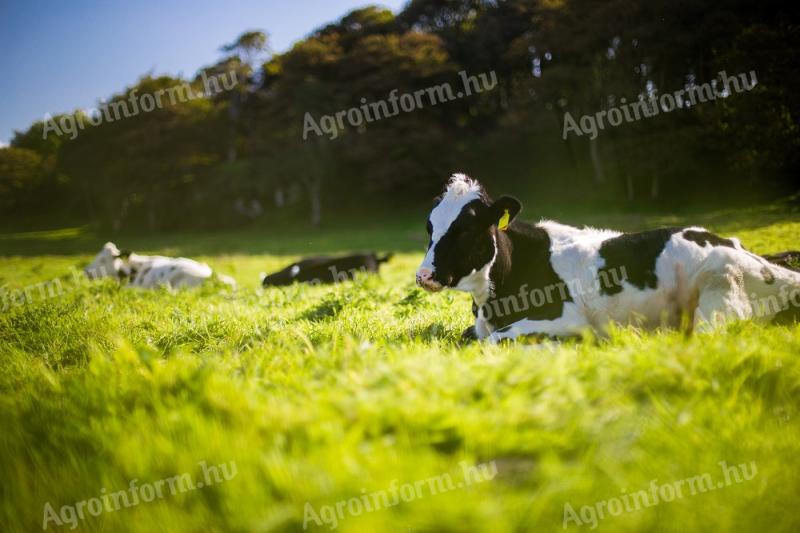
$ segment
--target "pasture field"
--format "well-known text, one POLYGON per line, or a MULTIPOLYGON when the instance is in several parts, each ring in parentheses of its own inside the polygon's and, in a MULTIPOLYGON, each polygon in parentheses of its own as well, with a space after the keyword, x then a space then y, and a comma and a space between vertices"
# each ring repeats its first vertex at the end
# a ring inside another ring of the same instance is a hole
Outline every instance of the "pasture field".
MULTIPOLYGON (((88 283, 73 275, 108 239, 85 228, 0 235, 0 391, 0 529, 4 532, 57 531, 174 532, 324 531, 361 532, 530 532, 572 531, 800 531, 800 326, 732 325, 721 331, 687 337, 675 332, 614 331, 609 338, 553 343, 459 344, 460 332, 471 323, 469 296, 451 291, 430 295, 415 287, 413 273, 422 256, 424 219, 313 232, 304 228, 226 234, 116 237, 119 247, 202 259, 240 283, 235 291, 218 284, 181 292, 131 290, 110 279, 88 283), (330 286, 259 289, 258 272, 275 270, 299 255, 360 249, 399 252, 380 274, 330 286), (8 295, 27 287, 29 296, 22 302, 8 295)), ((680 223, 703 224, 722 234, 739 236, 752 251, 763 253, 800 248, 800 214, 786 205, 693 217, 593 217, 574 220, 625 229, 680 223)))

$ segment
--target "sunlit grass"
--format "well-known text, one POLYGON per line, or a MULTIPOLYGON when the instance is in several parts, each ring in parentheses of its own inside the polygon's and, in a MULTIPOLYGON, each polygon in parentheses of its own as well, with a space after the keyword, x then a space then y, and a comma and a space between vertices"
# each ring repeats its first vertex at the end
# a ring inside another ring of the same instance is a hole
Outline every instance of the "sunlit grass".
POLYGON ((0 240, 27 240, 27 239, 48 241, 57 240, 63 240, 74 239, 87 234, 89 226, 80 226, 78 227, 63 228, 53 230, 33 231, 4 233, 0 233, 0 240))
MULTIPOLYGON (((235 292, 219 285, 183 292, 130 290, 111 280, 80 284, 69 274, 90 258, 90 249, 73 255, 0 258, 0 283, 9 291, 64 275, 63 292, 7 307, 0 315, 0 520, 4 531, 34 531, 42 528, 46 501, 57 509, 101 494, 186 473, 201 479, 200 464, 236 463, 237 475, 228 481, 78 521, 80 531, 302 531, 306 501, 315 509, 372 492, 449 473, 456 480, 462 464, 495 463, 498 473, 490 480, 337 521, 339 531, 561 531, 565 502, 576 508, 649 487, 651 480, 666 483, 706 473, 720 479, 720 460, 732 464, 755 462, 758 472, 753 480, 599 521, 606 531, 796 531, 799 523, 794 509, 800 498, 800 327, 733 325, 724 331, 687 338, 672 332, 615 331, 610 338, 559 344, 459 345, 458 336, 471 320, 468 296, 458 293, 425 294, 413 286, 413 272, 422 254, 402 252, 377 275, 327 287, 258 288, 258 273, 284 266, 288 256, 232 253, 197 256, 240 281, 235 292)), ((745 244, 760 253, 795 248, 800 235, 798 222, 773 223, 741 233, 745 244)), ((341 249, 359 248, 364 241, 341 239, 341 249)), ((391 250, 392 232, 372 246, 391 250)), ((174 249, 203 246, 178 239, 174 249)))

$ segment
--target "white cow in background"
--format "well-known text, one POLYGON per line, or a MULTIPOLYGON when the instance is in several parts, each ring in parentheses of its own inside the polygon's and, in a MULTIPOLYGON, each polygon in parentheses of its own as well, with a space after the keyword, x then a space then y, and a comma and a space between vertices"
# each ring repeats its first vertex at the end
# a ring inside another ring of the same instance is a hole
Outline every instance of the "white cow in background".
POLYGON ((106 277, 113 277, 123 280, 127 280, 131 286, 143 288, 155 288, 161 286, 166 286, 171 288, 194 287, 201 284, 215 276, 224 283, 232 287, 236 287, 236 282, 228 276, 217 274, 206 264, 185 258, 171 258, 163 256, 155 256, 141 255, 126 251, 120 251, 114 243, 107 242, 96 256, 91 264, 84 269, 87 276, 91 279, 106 277))

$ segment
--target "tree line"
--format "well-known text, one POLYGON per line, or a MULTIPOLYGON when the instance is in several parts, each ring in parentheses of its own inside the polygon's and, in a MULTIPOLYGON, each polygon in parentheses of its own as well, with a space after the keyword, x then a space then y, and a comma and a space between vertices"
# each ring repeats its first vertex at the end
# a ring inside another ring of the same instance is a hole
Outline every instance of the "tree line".
POLYGON ((0 205, 7 218, 65 217, 110 225, 117 231, 143 226, 152 230, 236 226, 260 220, 301 217, 318 226, 332 213, 368 203, 370 209, 427 201, 453 170, 470 172, 497 189, 501 187, 538 202, 612 208, 673 206, 777 198, 798 191, 800 96, 796 60, 800 47, 796 4, 772 0, 698 0, 690 3, 658 0, 412 0, 398 13, 374 6, 357 9, 318 29, 283 53, 272 53, 266 31, 247 31, 220 48, 221 58, 190 79, 149 75, 109 98, 90 113, 80 110, 52 116, 14 134, 10 147, 0 149, 0 205), (445 85, 462 93, 464 76, 495 78, 492 88, 368 120, 370 108, 402 95, 425 95, 445 85), (633 103, 659 112, 600 129, 596 119, 627 112, 633 103), (757 81, 747 91, 727 92, 721 75, 752 74, 757 81), (338 115, 336 135, 309 133, 309 116, 320 131, 323 118, 338 115), (174 98, 179 87, 202 97, 174 98), (211 90, 209 80, 236 80, 211 90), (706 84, 717 98, 704 98, 706 84))

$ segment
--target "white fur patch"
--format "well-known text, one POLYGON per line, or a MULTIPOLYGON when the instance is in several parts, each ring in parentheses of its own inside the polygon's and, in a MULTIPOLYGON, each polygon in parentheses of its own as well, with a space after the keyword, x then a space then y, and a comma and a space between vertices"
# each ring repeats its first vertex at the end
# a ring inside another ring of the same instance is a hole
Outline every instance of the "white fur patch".
POLYGON ((434 270, 434 250, 438 242, 447 232, 462 210, 465 205, 481 198, 481 187, 479 183, 463 174, 453 174, 450 179, 440 202, 433 210, 430 215, 430 220, 432 227, 432 243, 420 267, 434 270))

